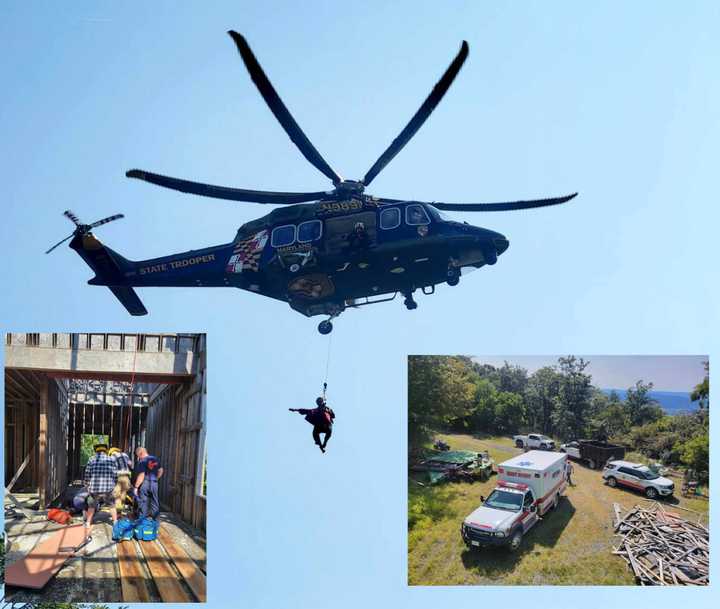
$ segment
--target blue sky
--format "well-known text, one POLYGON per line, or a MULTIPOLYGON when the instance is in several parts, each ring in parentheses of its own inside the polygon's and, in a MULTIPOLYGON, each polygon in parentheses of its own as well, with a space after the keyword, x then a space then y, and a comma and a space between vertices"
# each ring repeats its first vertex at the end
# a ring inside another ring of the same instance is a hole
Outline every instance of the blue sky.
MULTIPOLYGON (((0 6, 0 134, 0 179, 4 211, 0 234, 5 261, 0 316, 5 329, 17 331, 206 331, 209 336, 209 606, 280 607, 467 607, 528 602, 575 606, 589 591, 572 589, 409 589, 406 585, 406 357, 408 353, 606 353, 717 354, 720 304, 717 276, 719 55, 717 2, 621 2, 309 2, 152 2, 3 2, 0 6), (334 325, 328 397, 339 418, 326 456, 313 447, 308 424, 285 409, 311 404, 323 381, 328 340, 316 334, 317 319, 305 319, 281 303, 233 290, 145 289, 140 294, 151 315, 132 320, 105 289, 85 285, 92 273, 70 249, 42 252, 71 231, 61 212, 69 207, 88 222, 121 211, 127 218, 98 229, 98 237, 131 260, 230 241, 240 224, 266 212, 267 208, 187 196, 124 178, 133 166, 228 186, 282 190, 324 190, 329 182, 303 159, 266 108, 225 30, 243 32, 301 127, 333 167, 348 177, 360 177, 408 121, 466 38, 470 56, 449 94, 417 136, 372 184, 371 194, 445 201, 500 201, 581 192, 568 206, 503 214, 454 214, 507 235, 511 246, 495 266, 472 274, 455 287, 442 286, 410 313, 397 302, 345 313, 334 325)), ((689 596, 685 590, 593 589, 594 606, 674 606, 689 596)), ((692 591, 694 607, 709 607, 710 589, 692 591)))
MULTIPOLYGON (((590 355, 574 354, 589 362, 585 371, 592 376, 592 383, 597 387, 611 389, 626 389, 635 385, 636 381, 652 382, 656 391, 690 392, 703 380, 705 373, 704 364, 707 360, 707 356, 685 355, 681 356, 669 355, 590 355)), ((473 357, 479 363, 501 367, 506 362, 526 369, 530 375, 542 366, 558 366, 558 355, 526 355, 486 356, 482 355, 473 357)))

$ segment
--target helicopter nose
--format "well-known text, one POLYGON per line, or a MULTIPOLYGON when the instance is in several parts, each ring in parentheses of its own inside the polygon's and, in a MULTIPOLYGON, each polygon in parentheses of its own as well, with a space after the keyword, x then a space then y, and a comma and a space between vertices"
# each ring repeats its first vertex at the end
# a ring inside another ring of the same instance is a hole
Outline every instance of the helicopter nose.
POLYGON ((497 257, 506 251, 509 246, 509 242, 505 236, 499 233, 485 229, 483 229, 483 240, 485 241, 485 245, 483 248, 483 253, 486 264, 492 265, 497 262, 497 257))
POLYGON ((509 246, 509 242, 506 237, 500 234, 496 234, 493 238, 493 242, 498 256, 503 253, 507 250, 509 246))

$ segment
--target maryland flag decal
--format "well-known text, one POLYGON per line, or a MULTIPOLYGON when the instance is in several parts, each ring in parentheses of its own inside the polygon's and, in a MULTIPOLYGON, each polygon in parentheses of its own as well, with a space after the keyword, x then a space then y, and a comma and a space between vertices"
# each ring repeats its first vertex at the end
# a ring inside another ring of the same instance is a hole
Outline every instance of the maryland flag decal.
POLYGON ((233 253, 226 266, 226 272, 231 273, 241 273, 246 270, 255 271, 259 271, 259 261, 263 250, 268 240, 268 230, 262 230, 251 237, 237 242, 233 251, 233 253))

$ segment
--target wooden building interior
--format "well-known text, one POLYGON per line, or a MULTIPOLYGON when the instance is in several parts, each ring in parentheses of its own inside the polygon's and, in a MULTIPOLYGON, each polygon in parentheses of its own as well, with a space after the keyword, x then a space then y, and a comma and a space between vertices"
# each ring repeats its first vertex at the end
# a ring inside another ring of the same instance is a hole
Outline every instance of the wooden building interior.
POLYGON ((159 457, 167 474, 161 479, 160 496, 163 509, 173 512, 189 525, 204 530, 206 513, 204 432, 205 419, 202 381, 195 379, 179 383, 122 383, 115 381, 64 378, 38 370, 5 368, 5 487, 12 491, 38 494, 40 510, 53 505, 69 485, 82 479, 81 444, 84 435, 107 436, 110 445, 124 449, 132 458, 135 447, 145 446, 150 453, 159 457))

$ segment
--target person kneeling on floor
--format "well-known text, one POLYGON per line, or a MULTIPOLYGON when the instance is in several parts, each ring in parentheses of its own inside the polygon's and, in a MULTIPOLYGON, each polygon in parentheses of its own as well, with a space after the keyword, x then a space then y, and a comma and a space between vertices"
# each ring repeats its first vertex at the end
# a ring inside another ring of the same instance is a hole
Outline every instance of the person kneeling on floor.
POLYGON ((117 520, 117 512, 112 494, 113 489, 116 483, 117 473, 116 461, 107 454, 108 448, 106 444, 101 443, 94 446, 95 454, 87 463, 84 473, 84 484, 88 491, 88 495, 86 500, 87 506, 85 517, 86 536, 90 538, 90 532, 94 516, 98 508, 103 504, 109 506, 113 525, 117 520))
POLYGON ((138 447, 135 452, 137 460, 135 468, 135 473, 134 490, 137 496, 138 508, 138 515, 140 519, 150 517, 155 519, 159 516, 160 508, 158 490, 158 482, 164 473, 164 470, 158 458, 149 454, 145 447, 138 447))

